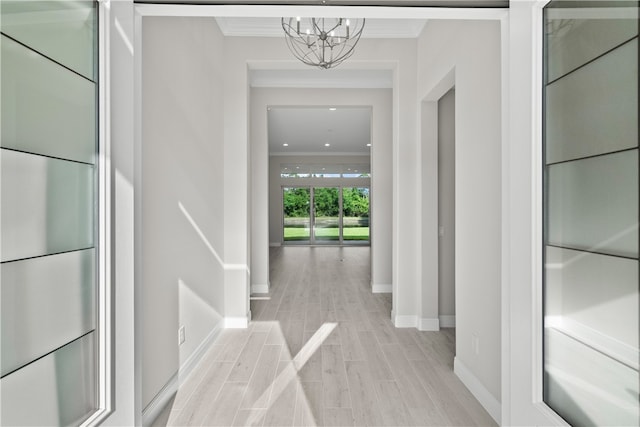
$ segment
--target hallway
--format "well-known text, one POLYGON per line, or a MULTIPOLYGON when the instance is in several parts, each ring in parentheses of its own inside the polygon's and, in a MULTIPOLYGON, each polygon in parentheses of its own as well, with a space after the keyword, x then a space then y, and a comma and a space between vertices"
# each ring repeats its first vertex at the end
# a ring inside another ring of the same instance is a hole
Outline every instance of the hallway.
POLYGON ((496 425, 492 419, 453 373, 455 334, 453 328, 437 332, 420 332, 415 329, 395 329, 390 321, 391 295, 370 293, 370 247, 279 247, 270 249, 271 292, 269 296, 251 301, 252 321, 247 330, 228 329, 223 332, 178 392, 166 413, 160 415, 153 425, 192 426, 262 425, 266 426, 349 425, 419 425, 457 426, 496 425))

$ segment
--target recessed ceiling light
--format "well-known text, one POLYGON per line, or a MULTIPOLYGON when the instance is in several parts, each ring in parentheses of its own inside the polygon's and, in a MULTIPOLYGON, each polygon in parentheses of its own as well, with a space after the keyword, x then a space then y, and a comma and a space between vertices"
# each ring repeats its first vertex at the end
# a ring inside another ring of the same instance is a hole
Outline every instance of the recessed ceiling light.
POLYGON ((287 143, 283 143, 284 148, 285 147, 288 147, 290 145, 287 143))
POLYGON ((300 169, 300 167, 298 166, 296 166, 296 169, 300 169))
POLYGON ((334 107, 330 107, 329 110, 331 111, 335 111, 338 109, 334 107))
POLYGON ((325 147, 329 147, 330 145, 330 143, 325 143, 324 145, 325 147))
POLYGON ((367 147, 371 147, 372 144, 371 143, 367 143, 366 145, 367 147))

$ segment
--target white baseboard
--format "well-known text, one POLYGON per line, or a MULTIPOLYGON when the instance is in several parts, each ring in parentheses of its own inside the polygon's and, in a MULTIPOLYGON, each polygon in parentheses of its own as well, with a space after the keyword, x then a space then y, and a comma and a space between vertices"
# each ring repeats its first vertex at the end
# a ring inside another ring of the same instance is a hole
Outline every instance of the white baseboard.
POLYGON ((440 327, 449 328, 454 328, 456 325, 456 316, 454 315, 440 315, 439 317, 439 321, 440 327))
POLYGON ((392 293, 392 285, 390 284, 375 284, 371 284, 372 293, 392 293))
POLYGON ((268 283, 266 284, 252 284, 251 287, 251 293, 254 294, 265 294, 269 293, 269 285, 268 283))
POLYGON ((222 319, 211 331, 208 335, 194 351, 188 359, 182 364, 178 370, 145 408, 142 413, 142 426, 146 427, 150 426, 165 408, 166 406, 177 392, 180 385, 182 384, 197 365, 221 332, 224 323, 222 319))
POLYGON ((417 327, 417 316, 411 315, 396 315, 392 317, 394 326, 397 328, 404 328, 417 327))
POLYGON ((279 242, 270 242, 269 245, 271 247, 279 247, 283 245, 279 242))
POLYGON ((159 392, 145 408, 142 413, 142 426, 147 427, 151 425, 164 409, 169 402, 177 392, 179 385, 179 374, 177 371, 159 392))
POLYGON ((244 317, 225 317, 224 322, 224 327, 227 328, 232 329, 243 328, 247 328, 249 323, 249 315, 248 315, 244 317))
POLYGON ((440 329, 440 322, 438 318, 421 318, 420 320, 419 318, 418 330, 423 331, 439 331, 440 329))
POLYGON ((454 359, 454 372, 462 382, 496 422, 499 425, 501 425, 501 403, 493 396, 473 373, 456 357, 454 359))

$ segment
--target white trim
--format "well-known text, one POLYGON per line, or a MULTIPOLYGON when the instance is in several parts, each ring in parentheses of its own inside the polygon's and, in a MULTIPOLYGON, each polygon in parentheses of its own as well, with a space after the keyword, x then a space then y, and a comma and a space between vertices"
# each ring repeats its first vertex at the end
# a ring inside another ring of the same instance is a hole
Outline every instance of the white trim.
POLYGON ((419 320, 418 330, 423 331, 439 331, 440 329, 440 320, 437 318, 423 318, 419 320))
MULTIPOLYGON (((271 17, 267 18, 257 17, 247 18, 225 17, 218 17, 216 20, 221 31, 225 37, 272 37, 281 38, 283 34, 282 25, 280 19, 271 17)), ((396 22, 389 20, 383 24, 378 21, 367 22, 367 30, 362 33, 362 38, 386 39, 395 38, 417 38, 423 30, 426 20, 420 20, 402 21, 396 22)))
POLYGON ((150 426, 160 414, 172 398, 177 393, 179 386, 179 372, 176 372, 152 400, 142 412, 142 426, 146 427, 150 426))
POLYGON ((222 329, 224 321, 221 319, 208 335, 194 351, 188 359, 182 364, 177 373, 173 375, 170 379, 160 391, 152 400, 143 411, 142 416, 142 426, 146 427, 151 425, 160 414, 178 390, 178 389, 186 380, 218 337, 222 329))
POLYGON ((252 284, 251 287, 251 294, 265 294, 269 293, 269 289, 270 285, 268 283, 266 284, 252 284))
POLYGON ((108 9, 105 5, 105 0, 100 0, 98 4, 97 17, 98 23, 96 36, 98 40, 98 116, 98 174, 97 197, 98 202, 97 219, 98 226, 97 265, 97 347, 96 363, 97 371, 97 407, 94 413, 81 424, 84 426, 101 424, 113 411, 112 391, 114 382, 113 335, 112 279, 111 274, 112 269, 111 258, 111 222, 111 155, 110 132, 110 99, 109 60, 110 56, 109 35, 110 31, 108 9))
POLYGON ((455 328, 456 326, 456 316, 454 315, 439 315, 439 323, 440 327, 449 328, 455 328))
POLYGON ((392 293, 392 284, 375 284, 371 284, 372 293, 392 293))
POLYGON ((394 6, 390 7, 376 6, 320 6, 298 5, 186 5, 164 4, 137 4, 136 7, 142 16, 229 17, 269 17, 280 18, 284 16, 321 16, 329 18, 349 18, 408 19, 443 19, 460 20, 464 19, 483 20, 497 20, 509 9, 505 8, 489 8, 405 7, 394 6))
POLYGON ((409 328, 413 327, 413 328, 417 327, 418 321, 417 316, 413 315, 398 315, 392 318, 393 323, 396 328, 409 328))
POLYGON ((568 425, 542 401, 542 288, 541 284, 542 264, 541 259, 542 187, 541 149, 542 87, 542 44, 543 40, 542 9, 548 0, 518 0, 510 2, 509 15, 502 28, 508 27, 507 52, 503 51, 507 65, 503 67, 503 92, 508 94, 503 122, 503 133, 502 203, 502 310, 501 314, 502 338, 502 385, 501 396, 503 408, 501 419, 505 425, 568 425))
POLYGON ((190 357, 181 365, 179 373, 180 385, 182 385, 206 353, 222 331, 224 326, 224 320, 221 319, 215 326, 201 343, 192 353, 190 357))
POLYGON ((476 376, 462 363, 458 357, 454 357, 454 372, 467 388, 497 423, 499 426, 501 423, 501 403, 490 393, 476 376))
POLYGON ((243 317, 224 317, 224 327, 231 329, 243 329, 248 327, 249 321, 249 315, 243 317))
POLYGON ((501 31, 501 64, 502 84, 501 97, 502 113, 501 122, 502 126, 501 133, 501 220, 502 227, 501 235, 501 392, 502 408, 501 419, 507 423, 511 420, 510 371, 510 326, 509 322, 510 316, 510 264, 511 258, 510 249, 510 185, 511 180, 510 171, 510 130, 509 126, 510 112, 510 36, 509 14, 500 21, 501 31))
POLYGON ((278 247, 282 246, 282 243, 280 242, 270 242, 269 245, 271 247, 278 247))

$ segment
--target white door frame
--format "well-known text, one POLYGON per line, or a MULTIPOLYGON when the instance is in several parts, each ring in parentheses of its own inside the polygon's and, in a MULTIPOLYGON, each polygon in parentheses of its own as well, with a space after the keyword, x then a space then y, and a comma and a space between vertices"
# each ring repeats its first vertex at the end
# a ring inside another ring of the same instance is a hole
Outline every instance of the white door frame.
MULTIPOLYGON (((546 2, 533 0, 511 0, 509 14, 488 9, 406 8, 382 8, 359 7, 351 11, 366 17, 449 19, 492 19, 501 21, 503 46, 502 65, 502 122, 502 211, 503 215, 502 262, 502 422, 508 425, 527 424, 566 425, 563 421, 542 402, 542 369, 541 250, 540 168, 541 126, 541 52, 542 32, 541 9, 546 2)), ((105 425, 116 423, 140 423, 139 351, 133 351, 142 342, 138 333, 134 344, 131 324, 141 308, 135 297, 136 291, 131 289, 134 229, 133 188, 135 162, 129 154, 139 154, 140 138, 135 133, 139 118, 140 98, 132 96, 139 88, 130 69, 134 58, 133 19, 127 12, 134 9, 138 24, 143 16, 295 16, 300 6, 185 6, 133 5, 131 0, 112 2, 112 18, 109 23, 112 50, 111 79, 118 82, 111 96, 110 120, 114 154, 112 169, 115 173, 114 205, 115 259, 114 280, 117 293, 115 327, 119 329, 115 357, 120 363, 117 372, 116 414, 106 421, 105 425), (133 138, 134 148, 127 144, 133 138)), ((345 13, 348 7, 306 6, 305 14, 337 15, 345 13)), ((136 49, 135 60, 140 55, 136 49)), ((140 34, 139 25, 135 29, 140 34)))

